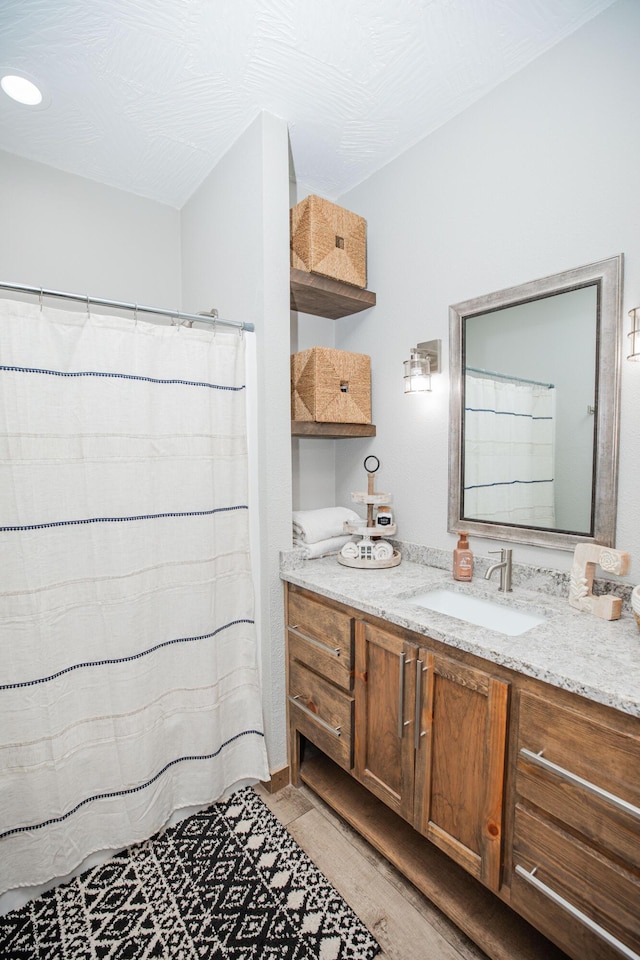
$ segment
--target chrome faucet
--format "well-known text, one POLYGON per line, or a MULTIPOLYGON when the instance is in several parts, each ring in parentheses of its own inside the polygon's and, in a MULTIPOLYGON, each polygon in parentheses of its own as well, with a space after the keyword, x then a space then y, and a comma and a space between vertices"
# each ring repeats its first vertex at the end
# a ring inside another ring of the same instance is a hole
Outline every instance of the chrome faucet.
POLYGON ((484 576, 488 580, 490 579, 495 570, 500 570, 500 583, 499 590, 503 592, 510 592, 512 589, 512 549, 503 549, 499 551, 488 551, 492 554, 500 553, 500 561, 493 564, 488 568, 484 576))

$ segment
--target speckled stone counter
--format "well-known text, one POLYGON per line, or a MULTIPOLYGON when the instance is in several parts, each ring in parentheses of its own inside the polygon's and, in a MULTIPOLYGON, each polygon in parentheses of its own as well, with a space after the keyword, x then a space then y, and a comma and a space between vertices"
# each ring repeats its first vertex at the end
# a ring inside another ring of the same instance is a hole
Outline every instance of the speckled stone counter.
POLYGON ((485 581, 481 563, 471 584, 456 583, 448 570, 404 558, 398 567, 369 571, 340 565, 335 556, 314 560, 302 560, 293 552, 282 555, 281 572, 282 579, 477 656, 636 716, 640 716, 640 632, 631 613, 626 608, 620 620, 608 622, 569 607, 566 575, 546 576, 532 568, 514 568, 514 590, 508 594, 499 593, 497 579, 485 581), (431 611, 412 603, 412 597, 424 590, 444 588, 515 607, 545 617, 544 623, 518 636, 509 636, 431 611))

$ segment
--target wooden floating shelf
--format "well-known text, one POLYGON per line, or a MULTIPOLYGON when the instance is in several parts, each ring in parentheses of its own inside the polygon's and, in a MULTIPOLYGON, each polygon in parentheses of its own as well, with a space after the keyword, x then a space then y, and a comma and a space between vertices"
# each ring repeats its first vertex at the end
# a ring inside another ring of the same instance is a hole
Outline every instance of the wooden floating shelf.
POLYGON ((376 428, 374 424, 333 423, 308 421, 292 421, 292 437, 314 437, 338 439, 342 438, 369 437, 376 435, 376 428))
POLYGON ((295 311, 331 319, 338 319, 368 309, 376 304, 376 293, 330 278, 292 268, 290 278, 290 308, 295 311))

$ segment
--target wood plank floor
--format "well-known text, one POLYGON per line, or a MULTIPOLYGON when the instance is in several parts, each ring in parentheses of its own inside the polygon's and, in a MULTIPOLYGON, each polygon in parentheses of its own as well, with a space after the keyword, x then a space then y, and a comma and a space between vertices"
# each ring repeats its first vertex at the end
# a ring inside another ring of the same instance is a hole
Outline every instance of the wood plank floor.
POLYGON ((381 946, 380 960, 486 960, 486 955, 479 949, 393 867, 307 787, 287 787, 272 795, 260 786, 256 790, 266 804, 368 928, 381 946))

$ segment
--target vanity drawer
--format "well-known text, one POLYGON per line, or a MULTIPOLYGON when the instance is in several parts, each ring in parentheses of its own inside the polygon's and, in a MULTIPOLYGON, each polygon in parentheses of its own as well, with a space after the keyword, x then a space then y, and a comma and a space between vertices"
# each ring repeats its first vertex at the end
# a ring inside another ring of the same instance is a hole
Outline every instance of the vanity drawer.
POLYGON ((294 660, 289 663, 289 697, 290 721, 294 727, 346 770, 351 770, 353 764, 352 733, 354 699, 294 660))
POLYGON ((581 833, 584 837, 640 869, 640 737, 623 732, 591 718, 523 692, 520 701, 516 790, 518 795, 581 833))
POLYGON ((517 805, 515 820, 511 906, 533 923, 570 954, 588 960, 619 960, 620 956, 640 956, 640 877, 601 855, 537 814, 517 805), (624 953, 614 947, 611 938, 622 943, 628 952, 624 953))
POLYGON ((351 690, 353 685, 353 660, 352 619, 348 614, 302 594, 295 592, 290 588, 288 596, 288 633, 289 657, 299 661, 346 690, 351 690))
POLYGON ((310 668, 348 692, 353 688, 353 672, 350 661, 350 651, 340 647, 328 647, 316 640, 304 636, 289 628, 288 633, 288 652, 290 661, 296 660, 310 668))

